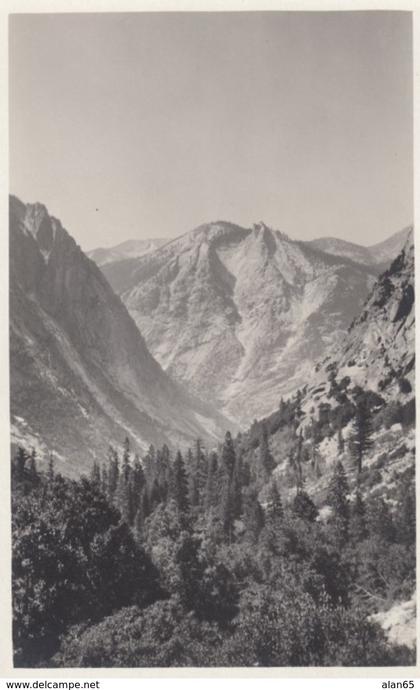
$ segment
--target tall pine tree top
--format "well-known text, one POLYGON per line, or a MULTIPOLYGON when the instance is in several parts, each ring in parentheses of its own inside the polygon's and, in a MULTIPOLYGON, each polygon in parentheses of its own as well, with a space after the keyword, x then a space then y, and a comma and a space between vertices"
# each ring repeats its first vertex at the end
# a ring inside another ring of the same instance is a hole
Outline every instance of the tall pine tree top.
POLYGON ((178 508, 182 512, 186 512, 189 510, 188 489, 188 480, 184 461, 180 452, 178 450, 175 460, 173 464, 170 491, 171 496, 174 500, 178 508))

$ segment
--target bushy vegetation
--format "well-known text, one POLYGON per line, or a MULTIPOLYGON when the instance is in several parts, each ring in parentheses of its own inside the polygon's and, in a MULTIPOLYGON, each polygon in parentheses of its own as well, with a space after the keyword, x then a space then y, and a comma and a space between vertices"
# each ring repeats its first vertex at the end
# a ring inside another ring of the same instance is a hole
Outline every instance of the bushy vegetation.
MULTIPOLYGON (((261 424, 257 439, 255 425, 247 439, 227 437, 218 452, 207 453, 199 441, 185 455, 151 447, 143 459, 133 456, 127 439, 120 453, 111 448, 104 465, 95 465, 90 476, 73 482, 55 473, 53 461, 46 472, 37 471, 35 456, 20 448, 13 462, 13 584, 15 665, 20 666, 156 666, 411 665, 415 656, 408 648, 391 645, 369 616, 374 611, 412 593, 415 579, 415 505, 413 476, 405 476, 392 506, 381 498, 364 499, 358 485, 351 490, 344 467, 338 458, 323 507, 306 492, 302 473, 303 437, 298 434, 290 461, 295 483, 293 491, 283 486, 275 471, 276 461, 271 450, 269 425, 261 424), (253 463, 244 448, 253 448, 253 463)), ((292 424, 300 415, 300 398, 282 409, 276 424, 292 424)))

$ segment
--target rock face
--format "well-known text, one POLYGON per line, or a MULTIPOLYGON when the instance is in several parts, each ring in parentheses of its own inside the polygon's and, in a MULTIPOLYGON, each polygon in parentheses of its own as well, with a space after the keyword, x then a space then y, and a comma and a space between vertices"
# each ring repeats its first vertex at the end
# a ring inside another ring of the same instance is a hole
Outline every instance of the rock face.
POLYGON ((372 390, 389 400, 407 399, 414 396, 415 331, 414 286, 414 247, 412 235, 410 233, 403 249, 387 270, 380 276, 357 318, 350 325, 348 333, 337 351, 328 355, 308 390, 308 396, 321 380, 327 380, 329 374, 333 370, 337 372, 336 378, 348 376, 351 384, 372 390), (403 379, 407 381, 403 384, 399 383, 403 379))
POLYGON ((314 364, 328 348, 339 343, 348 326, 361 307, 376 277, 376 271, 346 258, 325 253, 305 243, 292 241, 287 236, 260 223, 249 230, 224 221, 202 226, 143 257, 105 265, 103 270, 109 281, 121 297, 143 334, 150 350, 167 372, 216 404, 232 419, 244 425, 276 408, 281 395, 286 395, 304 384, 313 371, 314 364))
POLYGON ((384 241, 367 247, 335 238, 331 237, 322 238, 308 242, 308 245, 334 255, 348 258, 368 266, 378 266, 382 269, 386 268, 402 249, 409 235, 412 234, 412 227, 407 227, 388 238, 384 241))
POLYGON ((278 463, 276 471, 280 479, 280 486, 287 486, 287 478, 291 476, 290 491, 294 490, 294 480, 290 470, 290 452, 301 432, 303 440, 303 456, 311 459, 313 452, 312 429, 317 428, 317 463, 307 461, 302 465, 306 490, 317 499, 324 497, 334 463, 340 457, 352 487, 356 479, 356 466, 350 450, 349 439, 353 431, 354 410, 361 393, 369 400, 369 409, 376 414, 373 446, 364 459, 363 492, 380 491, 383 496, 397 488, 403 475, 412 469, 415 461, 415 318, 414 295, 414 250, 412 237, 409 236, 403 250, 376 282, 357 317, 353 321, 339 346, 329 351, 315 369, 307 384, 300 392, 300 411, 296 424, 282 426, 280 409, 266 419, 269 429, 274 429, 271 438, 271 447, 278 463), (338 432, 340 426, 344 445, 341 449, 338 432), (371 481, 364 483, 370 475, 371 481))
POLYGON ((143 240, 131 239, 110 248, 99 248, 86 252, 87 256, 95 262, 99 267, 109 263, 126 259, 140 257, 155 250, 169 241, 167 238, 155 238, 143 240))
POLYGON ((120 443, 128 434, 139 451, 151 442, 186 443, 199 436, 209 441, 216 438, 225 426, 224 421, 207 406, 190 396, 164 372, 151 355, 135 323, 96 265, 86 257, 58 220, 49 216, 45 207, 39 204, 27 205, 12 197, 10 207, 10 350, 12 439, 22 439, 41 450, 46 446, 59 458, 66 458, 65 473, 72 474, 86 468, 93 457, 106 452, 109 443, 120 443))
MULTIPOLYGON (((282 501, 293 501, 298 484, 310 495, 320 509, 320 519, 329 522, 332 508, 325 504, 332 472, 337 460, 341 461, 348 480, 350 493, 353 497, 357 486, 363 497, 374 496, 384 498, 392 507, 399 494, 403 481, 414 481, 416 431, 415 426, 415 321, 414 294, 414 249, 410 235, 403 250, 376 282, 359 313, 343 336, 340 344, 331 349, 315 367, 305 386, 287 400, 282 400, 275 411, 250 427, 241 437, 243 459, 252 467, 259 462, 259 446, 263 424, 268 434, 270 448, 277 467, 274 471, 282 501), (354 455, 355 414, 360 404, 370 418, 370 445, 366 447, 360 473, 354 455)), ((261 501, 266 500, 262 491, 261 501)))

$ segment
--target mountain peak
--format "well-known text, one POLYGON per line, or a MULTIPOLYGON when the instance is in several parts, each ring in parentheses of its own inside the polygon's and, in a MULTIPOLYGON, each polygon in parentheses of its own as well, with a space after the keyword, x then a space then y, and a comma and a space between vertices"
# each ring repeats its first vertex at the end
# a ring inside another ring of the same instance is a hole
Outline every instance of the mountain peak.
POLYGON ((80 470, 96 452, 105 454, 109 443, 129 435, 138 449, 145 449, 150 444, 163 440, 169 444, 190 442, 197 437, 212 441, 225 423, 215 409, 189 394, 165 373, 151 355, 140 332, 121 301, 112 290, 101 271, 84 254, 58 220, 50 217, 42 204, 25 205, 11 198, 10 229, 11 360, 13 388, 11 395, 11 409, 15 427, 14 438, 41 438, 50 449, 68 460, 67 473, 72 473, 76 465, 80 470), (48 424, 52 415, 59 421, 56 432, 48 424))

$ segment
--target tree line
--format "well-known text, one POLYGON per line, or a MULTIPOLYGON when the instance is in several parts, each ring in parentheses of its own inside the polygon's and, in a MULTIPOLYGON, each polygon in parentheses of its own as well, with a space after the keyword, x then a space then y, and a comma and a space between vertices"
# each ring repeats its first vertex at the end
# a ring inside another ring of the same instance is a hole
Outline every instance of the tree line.
MULTIPOLYGON (((233 439, 229 431, 218 451, 207 452, 200 439, 185 454, 151 446, 142 459, 132 452, 127 438, 119 452, 111 447, 104 463, 94 465, 90 476, 73 482, 56 472, 52 457, 46 471, 38 471, 35 453, 19 449, 12 464, 13 498, 13 586, 15 663, 19 666, 52 666, 395 665, 412 663, 413 651, 389 643, 369 614, 413 593, 415 578, 415 505, 413 473, 406 472, 391 504, 380 497, 366 497, 360 478, 351 486, 343 461, 337 456, 324 499, 318 504, 306 491, 303 473, 303 433, 296 437, 289 462, 294 469, 295 487, 284 486, 276 467, 267 424, 261 424, 257 448, 251 457, 239 438, 233 439)), ((300 403, 294 400, 294 414, 300 403)))

